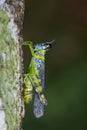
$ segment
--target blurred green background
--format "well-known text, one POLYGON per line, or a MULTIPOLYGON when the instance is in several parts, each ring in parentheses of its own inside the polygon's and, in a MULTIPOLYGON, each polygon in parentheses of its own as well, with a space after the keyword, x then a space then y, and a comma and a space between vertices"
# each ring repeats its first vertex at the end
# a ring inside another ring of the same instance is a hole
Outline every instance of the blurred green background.
MULTIPOLYGON (((23 29, 24 40, 28 40, 32 41, 36 43, 41 42, 50 41, 54 39, 56 40, 54 44, 53 42, 53 47, 46 55, 46 78, 45 82, 46 90, 45 94, 48 101, 48 105, 49 106, 45 107, 45 112, 43 117, 39 119, 36 119, 33 114, 33 101, 30 105, 26 105, 26 115, 23 121, 23 126, 24 130, 47 130, 51 129, 58 130, 87 130, 87 0, 25 0, 25 13, 23 29)), ((31 57, 31 55, 27 47, 23 47, 24 53, 24 64, 25 70, 24 70, 26 73, 31 57)))

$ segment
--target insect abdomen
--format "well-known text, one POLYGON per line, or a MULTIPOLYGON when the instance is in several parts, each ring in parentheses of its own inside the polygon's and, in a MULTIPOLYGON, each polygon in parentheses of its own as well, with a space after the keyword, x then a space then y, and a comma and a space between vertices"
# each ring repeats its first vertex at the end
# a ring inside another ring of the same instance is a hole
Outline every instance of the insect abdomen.
POLYGON ((24 100, 27 104, 28 103, 32 100, 33 96, 33 87, 31 82, 29 78, 29 77, 26 76, 24 79, 25 86, 24 93, 24 100))

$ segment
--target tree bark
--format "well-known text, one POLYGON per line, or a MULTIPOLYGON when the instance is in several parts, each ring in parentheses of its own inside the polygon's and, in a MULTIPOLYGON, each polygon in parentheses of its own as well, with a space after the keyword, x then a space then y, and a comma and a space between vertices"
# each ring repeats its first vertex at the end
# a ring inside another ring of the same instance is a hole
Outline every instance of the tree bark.
POLYGON ((0 130, 21 130, 21 127, 22 119, 24 116, 24 104, 22 96, 23 84, 23 69, 22 46, 23 39, 22 36, 22 32, 24 9, 24 0, 0 0, 0 130))

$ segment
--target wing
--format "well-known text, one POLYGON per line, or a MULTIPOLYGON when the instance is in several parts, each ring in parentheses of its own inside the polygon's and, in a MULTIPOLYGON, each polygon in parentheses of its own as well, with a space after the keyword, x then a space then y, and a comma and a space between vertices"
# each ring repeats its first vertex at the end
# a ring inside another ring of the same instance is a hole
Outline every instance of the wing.
POLYGON ((36 77, 36 79, 40 79, 40 83, 35 85, 37 86, 35 87, 42 86, 42 90, 41 93, 45 92, 44 91, 44 87, 45 73, 45 62, 41 60, 37 60, 36 58, 35 65, 35 69, 36 73, 35 71, 36 77))
POLYGON ((44 106, 41 102, 39 98, 39 96, 36 92, 34 100, 34 110, 33 111, 36 118, 41 118, 39 117, 43 116, 44 112, 44 106))
POLYGON ((36 60, 35 62, 35 66, 36 72, 39 72, 34 74, 36 74, 36 80, 34 80, 34 82, 39 80, 37 79, 41 79, 40 80, 39 84, 38 81, 36 85, 35 83, 35 91, 34 106, 34 110, 33 111, 36 118, 38 118, 42 116, 43 116, 44 112, 44 105, 47 105, 47 100, 45 98, 44 93, 43 95, 44 91, 44 80, 45 74, 44 76, 45 70, 44 72, 45 66, 44 67, 45 63, 44 62, 40 60, 36 60), (40 85, 41 88, 42 87, 41 91, 37 91, 37 89, 40 90, 38 89, 40 85))
POLYGON ((42 88, 42 92, 44 92, 45 88, 44 89, 45 79, 45 64, 42 60, 41 62, 40 71, 40 73, 41 85, 43 89, 42 88))

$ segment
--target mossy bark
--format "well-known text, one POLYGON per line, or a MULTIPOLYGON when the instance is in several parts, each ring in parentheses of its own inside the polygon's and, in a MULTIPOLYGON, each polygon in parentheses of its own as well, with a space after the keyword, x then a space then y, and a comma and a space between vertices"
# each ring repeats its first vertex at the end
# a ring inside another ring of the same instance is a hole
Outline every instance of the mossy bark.
POLYGON ((22 60, 23 62, 22 55, 22 44, 23 40, 21 34, 22 25, 23 21, 24 5, 24 1, 22 0, 3 0, 1 1, 0 2, 0 130, 21 130, 21 125, 22 119, 24 115, 24 104, 22 96, 22 92, 23 88, 22 89, 23 80, 22 76, 23 72, 23 67, 22 60))

